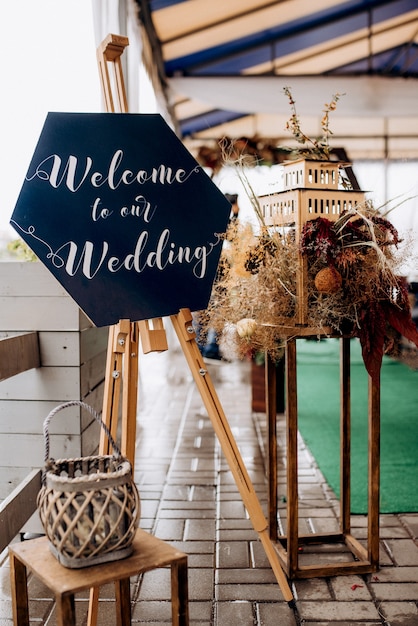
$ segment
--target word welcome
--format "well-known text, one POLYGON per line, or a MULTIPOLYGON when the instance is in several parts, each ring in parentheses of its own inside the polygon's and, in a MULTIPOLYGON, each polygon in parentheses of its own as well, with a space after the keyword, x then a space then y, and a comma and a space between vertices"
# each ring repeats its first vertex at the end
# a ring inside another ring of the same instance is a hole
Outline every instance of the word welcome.
POLYGON ((189 171, 182 168, 175 169, 164 164, 148 169, 139 169, 134 171, 126 168, 122 165, 124 154, 122 149, 118 149, 113 155, 106 172, 95 171, 92 158, 87 156, 83 165, 75 155, 70 155, 65 163, 58 154, 49 155, 36 166, 33 173, 27 175, 25 180, 30 181, 36 178, 47 182, 54 188, 58 188, 62 185, 66 186, 73 193, 77 192, 86 182, 97 188, 107 185, 110 189, 115 190, 122 185, 129 185, 136 183, 142 185, 147 183, 163 185, 183 184, 194 174, 198 173, 201 168, 197 165, 189 171))

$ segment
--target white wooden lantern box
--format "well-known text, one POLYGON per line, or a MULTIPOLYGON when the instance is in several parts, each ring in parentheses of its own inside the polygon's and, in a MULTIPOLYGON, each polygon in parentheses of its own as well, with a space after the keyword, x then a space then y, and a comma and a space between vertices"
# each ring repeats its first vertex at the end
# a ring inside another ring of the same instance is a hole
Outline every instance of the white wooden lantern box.
POLYGON ((339 189, 339 170, 341 166, 338 162, 298 160, 284 164, 284 191, 264 196, 259 198, 263 216, 267 225, 276 226, 291 226, 295 228, 297 242, 304 224, 308 221, 320 217, 325 217, 331 221, 336 221, 344 211, 364 203, 364 191, 339 189))

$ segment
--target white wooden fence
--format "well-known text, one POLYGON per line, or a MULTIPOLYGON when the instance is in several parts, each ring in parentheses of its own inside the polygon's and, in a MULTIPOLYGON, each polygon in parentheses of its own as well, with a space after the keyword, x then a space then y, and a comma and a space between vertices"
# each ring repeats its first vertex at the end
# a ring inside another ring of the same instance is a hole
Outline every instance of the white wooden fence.
MULTIPOLYGON (((100 412, 102 406, 108 332, 108 328, 95 328, 56 280, 40 262, 0 262, 0 545, 0 551, 4 549, 34 511, 36 496, 40 483, 40 470, 44 461, 43 421, 53 407, 69 400, 83 400, 100 412)), ((51 424, 51 455, 57 458, 91 455, 97 450, 99 438, 98 426, 89 413, 72 407, 54 418, 51 424)))

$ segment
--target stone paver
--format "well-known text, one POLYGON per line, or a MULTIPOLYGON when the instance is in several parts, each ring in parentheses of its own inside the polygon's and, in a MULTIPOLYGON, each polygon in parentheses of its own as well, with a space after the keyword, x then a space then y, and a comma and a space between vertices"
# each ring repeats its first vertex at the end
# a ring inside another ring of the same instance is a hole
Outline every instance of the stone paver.
POLYGON ((348 621, 363 620, 375 620, 380 619, 379 613, 374 603, 365 601, 338 601, 320 602, 302 601, 297 604, 301 618, 309 621, 318 620, 316 621, 327 620, 344 620, 348 621))
POLYGON ((332 589, 332 592, 336 600, 343 600, 341 601, 351 600, 355 601, 362 600, 371 600, 372 596, 368 587, 364 580, 359 576, 348 575, 348 576, 331 577, 330 581, 330 585, 332 589))
MULTIPOLYGON (((214 434, 211 422, 185 363, 183 354, 175 348, 163 355, 147 355, 141 360, 135 478, 141 494, 141 526, 189 554, 190 626, 418 626, 418 514, 386 515, 381 517, 381 569, 373 574, 301 579, 292 583, 296 604, 293 610, 284 601, 266 555, 242 503, 241 497, 214 434)), ((266 424, 264 415, 252 414, 248 363, 234 363, 209 367, 219 397, 265 513, 267 509, 267 482, 265 476, 266 424)), ((301 439, 299 444, 300 490, 300 527, 303 532, 333 532, 338 526, 338 503, 301 439)), ((146 623, 155 626, 171 624, 170 573, 167 568, 146 573, 142 578, 132 578, 133 624, 146 623)), ((31 607, 33 623, 55 626, 54 604, 46 589, 30 580, 31 607)), ((0 569, 0 626, 12 626, 8 562, 6 558, 0 569)), ((330 562, 348 558, 337 546, 305 547, 301 556, 304 563, 325 559, 330 562)), ((114 626, 113 585, 101 590, 99 626, 114 626)), ((285 480, 285 457, 279 456, 279 529, 284 532, 286 527, 285 480)), ((351 518, 352 533, 363 543, 367 537, 367 516, 358 515, 351 518)), ((87 612, 86 595, 77 597, 77 617, 84 624, 87 612)), ((284 418, 278 416, 279 451, 284 454, 284 418)))
POLYGON ((384 543, 391 557, 396 565, 401 566, 418 566, 418 546, 409 540, 400 539, 398 540, 385 540, 384 543))
POLYGON ((370 585, 371 590, 377 600, 386 601, 402 601, 407 600, 414 601, 418 601, 418 583, 379 583, 370 585))
POLYGON ((417 602, 387 602, 385 601, 380 603, 379 607, 382 615, 391 626, 416 626, 418 623, 418 611, 417 602))

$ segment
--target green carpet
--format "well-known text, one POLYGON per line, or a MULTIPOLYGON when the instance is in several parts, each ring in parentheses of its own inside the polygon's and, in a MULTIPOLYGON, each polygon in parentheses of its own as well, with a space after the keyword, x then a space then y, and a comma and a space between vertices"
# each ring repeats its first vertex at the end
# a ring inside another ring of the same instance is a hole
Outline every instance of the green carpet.
MULTIPOLYGON (((384 357, 381 374, 381 486, 380 509, 382 513, 418 512, 418 372, 388 357, 384 357)), ((340 341, 332 339, 319 341, 298 340, 298 397, 299 429, 304 440, 330 486, 339 497, 340 493, 339 477, 340 472, 339 463, 339 351, 340 341)), ((351 418, 352 422, 351 445, 351 513, 367 513, 367 377, 361 357, 360 345, 356 339, 351 341, 351 418)))

